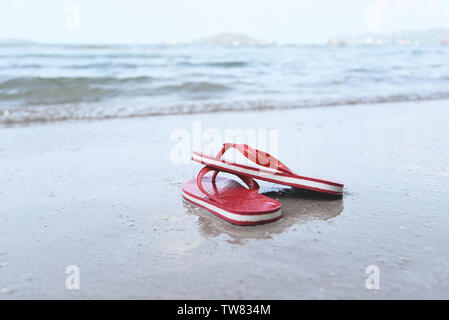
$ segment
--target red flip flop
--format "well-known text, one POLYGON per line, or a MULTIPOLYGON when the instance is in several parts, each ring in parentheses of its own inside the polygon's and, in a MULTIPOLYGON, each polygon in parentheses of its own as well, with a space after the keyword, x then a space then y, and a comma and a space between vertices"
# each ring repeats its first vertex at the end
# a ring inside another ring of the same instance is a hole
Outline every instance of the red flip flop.
POLYGON ((249 190, 236 181, 231 179, 220 177, 216 177, 219 171, 213 168, 208 167, 204 167, 199 173, 196 179, 192 179, 184 183, 182 187, 182 193, 184 198, 188 201, 207 210, 217 216, 231 223, 239 225, 253 225, 271 222, 275 221, 281 218, 281 203, 275 200, 258 193, 259 187, 256 181, 248 177, 236 175, 249 186, 249 190), (205 177, 206 173, 214 171, 212 177, 205 177))
POLYGON ((304 189, 316 191, 329 194, 342 195, 344 185, 339 183, 313 178, 302 176, 296 174, 277 159, 269 154, 259 150, 252 148, 245 144, 224 143, 222 150, 215 157, 202 154, 198 152, 193 152, 192 160, 223 171, 236 174, 276 183, 304 189), (251 161, 266 168, 259 168, 252 166, 248 166, 220 159, 229 148, 235 148, 251 161))

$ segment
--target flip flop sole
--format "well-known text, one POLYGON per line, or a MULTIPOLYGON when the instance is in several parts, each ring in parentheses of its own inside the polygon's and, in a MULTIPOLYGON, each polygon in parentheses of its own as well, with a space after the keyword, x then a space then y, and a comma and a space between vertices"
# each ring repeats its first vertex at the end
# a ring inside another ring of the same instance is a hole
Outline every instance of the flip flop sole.
POLYGON ((238 214, 227 211, 212 204, 202 200, 190 195, 183 191, 182 192, 184 199, 196 205, 205 209, 209 212, 233 224, 240 225, 252 225, 263 224, 276 221, 280 219, 282 215, 281 209, 267 214, 249 215, 238 214))
POLYGON ((214 195, 217 200, 212 199, 204 194, 199 188, 196 179, 192 179, 184 183, 182 187, 182 194, 184 199, 231 223, 239 225, 253 225, 266 223, 275 221, 281 218, 282 214, 281 209, 281 205, 278 201, 257 193, 257 191, 247 189, 235 180, 224 178, 216 178, 215 182, 212 182, 210 177, 204 177, 202 181, 202 186, 210 193, 214 195))
POLYGON ((344 185, 324 180, 301 176, 270 172, 269 170, 263 169, 232 163, 223 160, 219 160, 201 154, 193 153, 192 160, 226 172, 243 175, 262 180, 281 184, 299 188, 321 192, 336 195, 342 195, 344 185))

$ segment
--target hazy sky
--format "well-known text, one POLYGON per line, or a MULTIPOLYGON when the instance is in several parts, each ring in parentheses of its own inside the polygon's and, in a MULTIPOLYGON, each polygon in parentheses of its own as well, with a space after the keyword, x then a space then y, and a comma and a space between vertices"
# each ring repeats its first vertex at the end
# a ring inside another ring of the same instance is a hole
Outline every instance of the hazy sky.
POLYGON ((291 43, 322 43, 337 33, 346 33, 355 34, 375 31, 384 32, 403 30, 418 30, 441 27, 449 29, 449 0, 253 0, 75 0, 0 0, 0 39, 26 39, 45 42, 88 43, 149 43, 174 40, 185 41, 224 32, 233 32, 244 33, 256 38, 291 43))

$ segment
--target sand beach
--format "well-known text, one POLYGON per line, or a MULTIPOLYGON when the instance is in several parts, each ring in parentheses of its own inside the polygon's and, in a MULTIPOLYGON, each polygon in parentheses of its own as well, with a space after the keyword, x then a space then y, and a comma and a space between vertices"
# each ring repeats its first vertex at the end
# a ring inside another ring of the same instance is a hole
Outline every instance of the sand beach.
POLYGON ((92 299, 96 298, 209 299, 449 299, 449 197, 449 177, 448 100, 431 101, 338 106, 284 110, 250 111, 127 118, 123 119, 43 122, 3 125, 0 129, 0 297, 4 299, 92 299), (346 184, 343 198, 331 198, 262 183, 262 192, 282 202, 284 218, 274 223, 252 227, 234 226, 184 201, 181 195, 181 183, 195 176, 201 166, 195 162, 175 164, 169 159, 174 143, 170 138, 173 130, 184 129, 191 133, 193 123, 200 121, 204 129, 213 128, 219 131, 229 128, 277 128, 279 135, 279 157, 285 163, 300 174, 336 180, 346 184), (78 265, 80 273, 80 290, 70 290, 66 288, 67 265, 78 265), (368 289, 366 283, 373 265, 379 271, 379 288, 368 289))

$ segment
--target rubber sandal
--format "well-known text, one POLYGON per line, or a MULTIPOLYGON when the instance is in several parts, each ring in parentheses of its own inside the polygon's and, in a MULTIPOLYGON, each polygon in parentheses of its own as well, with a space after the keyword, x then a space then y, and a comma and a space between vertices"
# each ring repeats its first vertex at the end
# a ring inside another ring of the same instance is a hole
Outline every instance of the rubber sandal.
POLYGON ((220 170, 238 175, 242 175, 253 178, 304 189, 311 190, 334 195, 342 195, 343 191, 344 185, 339 183, 313 178, 298 175, 274 157, 269 154, 259 150, 252 148, 245 144, 224 143, 222 150, 215 157, 202 154, 198 152, 193 152, 192 160, 220 170), (235 148, 251 161, 266 168, 259 168, 252 166, 248 166, 228 161, 221 159, 224 153, 231 148, 235 148))
POLYGON ((249 190, 236 181, 228 178, 217 177, 219 170, 205 166, 199 173, 196 179, 192 179, 184 183, 182 187, 182 193, 184 198, 188 201, 207 210, 213 214, 231 223, 239 225, 253 225, 271 222, 275 221, 281 218, 281 203, 275 200, 258 193, 259 187, 256 181, 248 177, 237 175, 244 183, 248 185, 249 190), (204 177, 210 171, 214 172, 212 177, 204 177))

